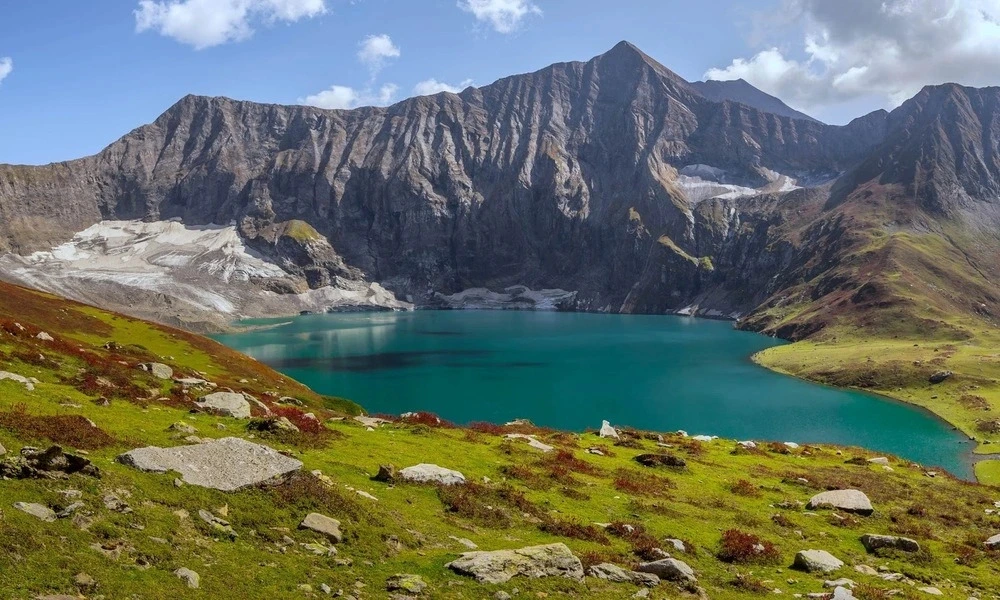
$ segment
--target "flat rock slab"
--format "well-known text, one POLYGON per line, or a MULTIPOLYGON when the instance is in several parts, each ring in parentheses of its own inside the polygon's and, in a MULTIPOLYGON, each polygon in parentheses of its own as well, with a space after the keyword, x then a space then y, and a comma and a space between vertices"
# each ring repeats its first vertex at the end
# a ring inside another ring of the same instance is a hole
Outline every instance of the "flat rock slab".
POLYGON ((593 577, 616 583, 629 583, 649 587, 654 587, 658 586, 661 580, 656 574, 631 571, 626 570, 616 565, 609 563, 602 563, 588 568, 587 574, 593 577))
POLYGON ((309 513, 299 525, 299 529, 307 529, 325 536, 334 543, 340 543, 343 538, 340 528, 341 523, 337 520, 318 513, 309 513))
POLYGON ((513 440, 520 439, 526 440, 529 446, 539 450, 544 453, 547 453, 555 449, 554 447, 537 440, 535 436, 517 433, 503 435, 505 439, 513 440))
POLYGON ((1000 534, 990 536, 985 542, 986 547, 990 549, 1000 549, 1000 534))
POLYGON ((6 380, 10 380, 24 385, 27 391, 34 391, 34 382, 30 379, 17 374, 4 371, 0 371, 0 381, 6 380))
POLYGON ((460 472, 444 468, 434 464, 420 464, 402 469, 399 473, 401 480, 418 483, 427 483, 445 485, 460 485, 466 482, 465 476, 460 472))
POLYGON ((459 574, 473 577, 481 583, 492 584, 502 584, 515 577, 539 578, 546 577, 561 577, 581 581, 584 575, 582 563, 563 542, 511 550, 465 552, 457 559, 445 566, 459 574))
POLYGON ((283 455, 269 447, 232 437, 192 445, 170 448, 148 447, 136 449, 120 455, 117 460, 121 463, 146 472, 165 473, 169 471, 179 472, 185 483, 223 491, 234 491, 278 479, 300 469, 303 465, 300 461, 283 455))
POLYGON ((812 497, 806 507, 810 510, 821 508, 834 508, 848 512, 869 516, 874 513, 874 509, 868 497, 862 492, 858 490, 849 489, 847 490, 838 490, 823 492, 812 497))
POLYGON ((57 516, 53 510, 46 506, 36 503, 18 502, 14 504, 14 509, 15 508, 35 517, 45 522, 56 522, 57 516))

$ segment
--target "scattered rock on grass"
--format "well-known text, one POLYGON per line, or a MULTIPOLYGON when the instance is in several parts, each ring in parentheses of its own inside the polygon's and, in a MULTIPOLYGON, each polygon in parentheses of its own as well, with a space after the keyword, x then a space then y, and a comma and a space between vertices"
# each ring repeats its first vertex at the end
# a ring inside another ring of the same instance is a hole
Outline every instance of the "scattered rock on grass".
POLYGON ((174 575, 186 583, 189 588, 195 589, 199 588, 200 582, 200 577, 198 573, 185 567, 181 567, 174 571, 174 575))
POLYGON ((35 381, 20 375, 13 373, 4 371, 0 371, 0 381, 6 380, 10 380, 24 385, 27 391, 33 391, 35 381))
POLYGON ((636 585, 641 585, 649 587, 655 587, 659 585, 660 581, 659 577, 652 573, 628 571, 616 565, 609 563, 603 563, 592 566, 587 570, 587 574, 593 577, 609 581, 615 583, 632 583, 636 585))
POLYGON ((398 475, 395 467, 391 464, 380 465, 377 473, 373 478, 374 481, 389 483, 395 483, 398 475))
POLYGON ((434 464, 428 464, 424 463, 402 469, 399 473, 400 477, 405 481, 420 483, 429 483, 443 485, 457 485, 464 484, 466 480, 464 475, 460 472, 444 468, 434 464))
POLYGON ((204 509, 200 509, 198 512, 199 517, 210 526, 214 533, 233 539, 237 538, 238 536, 228 521, 219 517, 204 509))
POLYGON ((152 362, 154 363, 144 363, 139 365, 140 369, 149 373, 158 379, 165 380, 169 380, 173 378, 173 369, 166 364, 152 362))
POLYGON ((998 535, 994 535, 986 540, 985 544, 988 549, 996 550, 1000 549, 1000 534, 996 534, 998 535))
POLYGON ((618 432, 611 426, 610 421, 604 420, 601 427, 599 432, 599 436, 603 438, 607 438, 620 439, 618 432))
POLYGON ((803 550, 796 554, 793 564, 793 568, 799 569, 808 572, 812 572, 831 573, 838 570, 844 566, 844 562, 838 559, 828 552, 821 550, 803 550))
POLYGON ((885 548, 898 550, 906 552, 920 552, 920 546, 918 542, 908 538, 888 535, 866 534, 859 539, 868 552, 874 552, 877 550, 885 548))
POLYGON ((339 521, 318 513, 309 513, 299 525, 299 529, 305 529, 310 530, 325 536, 334 543, 340 543, 343 538, 339 521))
POLYGON ((554 447, 537 440, 535 436, 517 433, 505 434, 504 439, 522 439, 527 440, 528 445, 545 453, 552 451, 554 447))
POLYGON ((17 502, 13 505, 16 509, 20 510, 45 522, 52 522, 56 521, 57 517, 56 513, 48 507, 41 504, 35 503, 17 502))
POLYGON ((517 576, 530 578, 561 577, 581 581, 585 575, 582 564, 564 543, 557 543, 510 550, 465 552, 457 559, 445 566, 459 574, 474 577, 481 583, 490 584, 502 584, 517 576))
POLYGON ((929 378, 930 383, 935 384, 939 384, 953 376, 953 371, 939 371, 932 374, 929 378))
POLYGON ((666 558, 655 561, 640 563, 637 569, 640 572, 653 574, 664 580, 686 583, 695 583, 697 580, 693 569, 684 562, 673 558, 666 558))
POLYGON ((886 457, 875 457, 867 460, 867 462, 871 464, 875 464, 885 466, 889 466, 891 461, 886 457))
POLYGON ((868 497, 862 491, 851 489, 845 490, 838 490, 823 492, 812 497, 806 507, 810 510, 814 510, 820 508, 834 508, 853 513, 860 514, 866 516, 873 514, 874 509, 868 497))
POLYGON ((244 440, 240 438, 229 437, 188 446, 181 446, 167 449, 152 446, 133 450, 119 456, 117 460, 123 464, 148 472, 164 473, 171 470, 180 473, 185 483, 223 491, 234 491, 285 477, 301 468, 302 462, 283 455, 269 447, 244 440))
POLYGON ((27 446, 21 449, 19 456, 6 457, 0 464, 0 477, 5 477, 13 479, 25 479, 29 478, 48 479, 64 478, 70 474, 79 473, 92 476, 99 476, 99 470, 86 458, 73 454, 65 453, 60 446, 52 446, 45 450, 33 447, 27 446))
POLYGON ((197 433, 197 430, 192 426, 186 423, 180 421, 172 424, 168 426, 167 430, 183 434, 191 435, 197 433))
POLYGON ((248 419, 251 415, 250 404, 242 394, 230 392, 217 392, 206 395, 195 402, 199 409, 215 414, 241 419, 248 419))
POLYGON ((386 587, 387 591, 399 591, 414 594, 421 594, 427 585, 419 575, 407 574, 397 574, 392 576, 387 580, 386 587))

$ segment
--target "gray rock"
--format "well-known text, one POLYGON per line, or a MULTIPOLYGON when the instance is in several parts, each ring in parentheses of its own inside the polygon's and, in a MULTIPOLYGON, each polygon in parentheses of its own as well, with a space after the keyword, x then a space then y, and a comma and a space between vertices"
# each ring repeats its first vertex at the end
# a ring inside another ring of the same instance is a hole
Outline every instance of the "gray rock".
POLYGON ((844 563, 828 552, 821 550, 803 550, 796 554, 793 564, 793 568, 809 572, 831 573, 836 571, 843 567, 844 563))
POLYGON ((621 439, 616 429, 612 427, 609 421, 604 420, 601 427, 599 431, 599 436, 604 438, 621 439))
POLYGON ((123 464, 148 472, 165 473, 172 470, 178 472, 185 483, 225 491, 233 491, 282 478, 301 468, 302 462, 283 455, 269 447, 237 438, 229 437, 194 445, 170 448, 148 447, 136 449, 120 455, 117 460, 123 464))
POLYGON ((676 551, 681 552, 687 552, 686 546, 682 540, 673 538, 669 538, 664 540, 671 545, 676 551))
POLYGON ((239 536, 233 529, 230 523, 226 520, 204 509, 200 509, 197 514, 201 520, 208 524, 214 533, 227 537, 231 539, 235 539, 239 536))
POLYGON ((144 363, 140 365, 140 369, 150 373, 155 377, 162 380, 169 380, 173 378, 173 369, 167 365, 161 363, 157 363, 144 363))
POLYGON ((23 376, 13 373, 4 371, 0 371, 0 381, 6 380, 10 380, 24 385, 27 391, 34 391, 34 384, 32 380, 23 376))
POLYGON ((831 600, 856 600, 852 590, 848 587, 835 587, 831 600))
POLYGON ((242 394, 227 392, 216 392, 200 398, 195 405, 200 409, 211 413, 241 419, 245 419, 250 418, 251 414, 250 404, 242 394))
POLYGON ((7 452, 6 448, 1 444, 0 445, 0 457, 4 456, 7 452))
POLYGON ((918 542, 908 538, 888 535, 866 534, 859 539, 868 552, 874 552, 879 549, 888 548, 908 552, 920 552, 920 546, 918 542))
POLYGON ((561 577, 581 581, 585 575, 582 564, 564 543, 557 543, 510 550, 465 552, 457 559, 447 564, 447 567, 459 574, 474 577, 481 583, 492 584, 504 583, 515 577, 539 578, 546 577, 561 577))
POLYGON ((697 581, 694 570, 684 562, 673 558, 665 558, 659 560, 648 562, 640 563, 637 569, 640 572, 653 574, 664 580, 679 582, 695 583, 697 581))
POLYGON ((462 538, 452 535, 448 538, 454 541, 469 549, 474 550, 478 550, 478 545, 472 541, 466 538, 462 538))
POLYGON ((836 580, 830 580, 824 581, 824 587, 829 588, 835 588, 840 587, 853 588, 856 584, 856 582, 848 578, 841 578, 836 580))
POLYGON ((340 543, 343 538, 339 521, 317 513, 309 513, 299 525, 299 529, 305 529, 310 530, 325 536, 334 543, 340 543))
POLYGON ((81 501, 77 501, 67 506, 62 510, 57 513, 57 518, 61 518, 60 519, 72 517, 76 512, 85 507, 85 504, 81 501))
POLYGON ((46 332, 42 331, 35 336, 37 340, 49 342, 54 341, 54 339, 51 335, 46 332))
POLYGON ((935 384, 939 384, 953 376, 953 372, 945 370, 946 371, 939 371, 932 374, 929 378, 930 383, 935 384))
POLYGON ((386 465, 380 465, 377 473, 373 478, 373 480, 386 483, 394 483, 396 480, 398 475, 395 467, 391 463, 386 465))
POLYGON ((15 502, 13 507, 37 518, 45 522, 52 522, 56 521, 57 517, 56 513, 48 507, 37 503, 15 502))
POLYGON ((876 458, 871 458, 867 460, 868 463, 880 465, 885 466, 889 466, 891 461, 886 457, 874 457, 876 458))
POLYGON ((419 575, 409 574, 397 574, 392 576, 387 580, 386 585, 387 591, 399 591, 419 595, 426 589, 427 585, 419 575))
POLYGON ((985 541, 985 546, 990 549, 1000 549, 1000 533, 992 536, 985 541))
POLYGON ((186 583, 189 588, 196 589, 200 587, 200 577, 198 573, 185 567, 181 567, 174 571, 174 575, 186 583))
POLYGON ((401 479, 405 481, 420 483, 429 483, 443 485, 457 485, 464 484, 466 480, 464 475, 457 471, 444 468, 434 464, 428 464, 424 463, 402 469, 399 473, 401 479))
POLYGON ((812 497, 807 505, 807 509, 812 510, 823 508, 835 508, 844 511, 868 516, 874 513, 874 509, 868 497, 861 491, 852 489, 823 492, 812 497))
POLYGON ((649 587, 655 587, 659 585, 660 581, 659 577, 655 574, 642 572, 629 571, 610 563, 603 563, 590 567, 587 571, 587 575, 600 579, 606 580, 615 583, 631 583, 637 585, 643 585, 649 587))
POLYGON ((942 591, 936 587, 930 586, 925 586, 927 587, 922 587, 916 588, 920 591, 930 595, 940 596, 944 595, 942 591))

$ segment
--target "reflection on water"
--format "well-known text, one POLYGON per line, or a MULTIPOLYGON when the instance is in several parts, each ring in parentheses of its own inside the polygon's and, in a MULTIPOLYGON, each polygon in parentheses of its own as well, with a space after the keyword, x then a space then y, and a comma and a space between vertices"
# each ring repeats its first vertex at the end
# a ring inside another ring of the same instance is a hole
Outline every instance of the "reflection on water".
POLYGON ((759 335, 734 330, 728 323, 678 317, 557 313, 422 311, 413 313, 359 313, 303 316, 271 328, 217 338, 321 392, 354 399, 371 412, 399 413, 423 409, 460 423, 528 418, 540 425, 577 431, 598 426, 602 420, 658 431, 683 430, 734 438, 857 445, 896 454, 927 465, 936 465, 971 478, 969 440, 923 410, 862 393, 819 386, 768 371, 751 363, 750 354, 781 342, 759 335))

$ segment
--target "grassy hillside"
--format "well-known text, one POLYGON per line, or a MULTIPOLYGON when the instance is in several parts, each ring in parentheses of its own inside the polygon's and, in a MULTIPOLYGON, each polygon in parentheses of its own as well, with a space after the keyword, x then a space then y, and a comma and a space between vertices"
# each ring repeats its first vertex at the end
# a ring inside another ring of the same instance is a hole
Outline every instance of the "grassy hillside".
MULTIPOLYGON (((759 353, 755 358, 761 364, 775 370, 832 385, 864 389, 927 408, 980 442, 977 452, 986 454, 1000 452, 1000 330, 991 315, 997 299, 988 277, 944 234, 898 232, 874 236, 834 273, 824 273, 820 280, 803 283, 802 288, 834 288, 830 281, 853 281, 851 286, 841 286, 814 302, 803 295, 797 302, 793 293, 783 304, 776 304, 756 318, 768 323, 768 331, 790 331, 807 325, 818 330, 805 340, 759 353), (953 374, 942 383, 931 383, 931 375, 947 370, 953 374)), ((976 473, 987 482, 1000 483, 998 466, 983 462, 976 473)))
MULTIPOLYGON (((0 381, 0 443, 14 456, 25 446, 58 443, 89 458, 100 470, 100 478, 78 473, 59 479, 9 479, 0 482, 0 598, 33 598, 41 594, 79 594, 88 598, 319 598, 329 590, 358 598, 388 598, 387 580, 395 574, 418 574, 428 586, 424 598, 491 598, 502 591, 524 597, 624 598, 641 588, 596 579, 518 578, 499 585, 482 584, 444 568, 472 543, 485 551, 564 541, 586 566, 607 561, 629 568, 665 550, 695 569, 701 594, 716 599, 823 592, 825 580, 846 577, 855 580, 858 599, 926 598, 920 587, 935 586, 948 598, 995 598, 1000 585, 1000 554, 985 550, 984 539, 1000 530, 1000 517, 994 512, 1000 489, 958 481, 893 458, 889 467, 868 463, 865 450, 764 444, 748 450, 729 440, 699 442, 677 434, 626 433, 622 442, 519 425, 455 428, 424 414, 370 428, 347 415, 358 408, 343 400, 321 397, 245 357, 204 339, 5 285, 0 292, 0 370, 38 379, 33 391, 13 380, 0 381), (186 423, 200 439, 240 436, 267 444, 304 462, 303 471, 282 485, 231 493, 174 483, 174 475, 143 473, 115 462, 116 455, 140 445, 174 446, 187 443, 171 424, 186 423), (184 394, 179 385, 155 379, 135 366, 154 359, 172 366, 176 375, 199 377, 247 393, 301 425, 300 433, 271 434, 248 430, 247 421, 190 412, 195 393, 184 394), (469 483, 453 488, 372 481, 380 464, 433 463, 463 472, 469 483), (869 495, 877 512, 868 517, 828 510, 807 511, 803 504, 819 491, 855 487, 869 495), (344 537, 333 556, 315 534, 296 528, 310 511, 341 520, 344 537), (790 569, 795 553, 807 549, 827 550, 848 564, 829 576, 790 569), (921 552, 868 554, 858 540, 865 533, 904 535, 920 542, 921 552), (74 516, 46 523, 13 507, 15 502, 36 502, 58 510, 82 501, 74 516), (642 453, 664 453, 687 462, 683 467, 646 467, 634 460, 642 453), (236 537, 212 528, 197 516, 202 509, 228 520, 236 537), (200 574, 200 588, 190 589, 172 573, 183 566, 200 574), (546 454, 505 433, 532 434, 554 449, 546 454), (292 396, 305 405, 299 408, 274 403, 279 396, 292 396), (314 412, 323 422, 311 427, 303 412, 314 412)), ((699 590, 666 582, 649 591, 650 598, 692 598, 699 590)))

